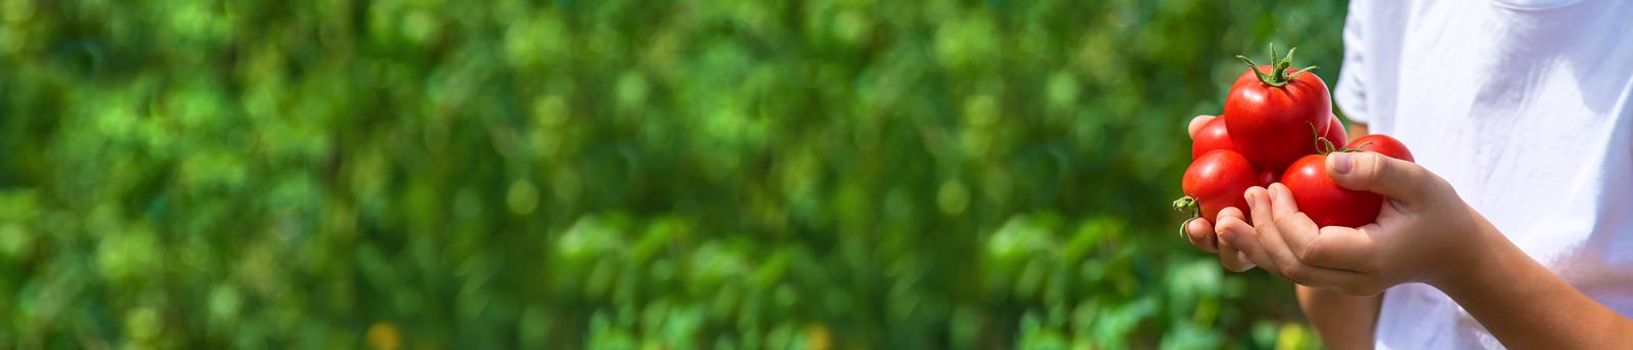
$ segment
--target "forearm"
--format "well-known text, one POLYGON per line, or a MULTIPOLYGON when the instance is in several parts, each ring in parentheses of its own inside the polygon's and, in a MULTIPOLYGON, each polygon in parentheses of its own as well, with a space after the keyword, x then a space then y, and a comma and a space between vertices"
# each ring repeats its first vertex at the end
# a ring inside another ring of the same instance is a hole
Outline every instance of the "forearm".
POLYGON ((1505 345, 1512 348, 1602 348, 1629 345, 1628 335, 1633 333, 1633 322, 1585 295, 1527 255, 1488 223, 1482 220, 1478 240, 1470 247, 1471 258, 1465 260, 1470 266, 1433 283, 1465 309, 1505 345))
POLYGON ((1317 331, 1328 348, 1341 350, 1354 349, 1372 349, 1374 329, 1381 302, 1381 295, 1367 297, 1353 296, 1330 290, 1301 286, 1296 286, 1297 298, 1305 316, 1317 331))

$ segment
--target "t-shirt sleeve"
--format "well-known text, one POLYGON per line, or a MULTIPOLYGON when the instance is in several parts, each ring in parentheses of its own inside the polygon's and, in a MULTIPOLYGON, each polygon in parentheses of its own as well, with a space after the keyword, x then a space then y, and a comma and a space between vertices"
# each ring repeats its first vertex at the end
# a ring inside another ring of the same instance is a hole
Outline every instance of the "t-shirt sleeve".
POLYGON ((1353 122, 1368 123, 1371 119, 1370 111, 1367 110, 1365 73, 1368 69, 1365 58, 1366 52, 1363 30, 1366 20, 1365 16, 1370 12, 1365 9, 1368 0, 1351 1, 1343 32, 1344 53, 1340 73, 1334 93, 1334 100, 1342 114, 1353 122))

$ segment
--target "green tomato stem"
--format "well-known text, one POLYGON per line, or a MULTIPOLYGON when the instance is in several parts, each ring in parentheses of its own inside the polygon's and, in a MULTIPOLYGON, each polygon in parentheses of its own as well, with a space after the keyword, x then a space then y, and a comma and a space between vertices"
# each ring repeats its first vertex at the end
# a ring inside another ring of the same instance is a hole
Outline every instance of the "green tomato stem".
POLYGON ((1271 66, 1272 72, 1266 73, 1259 69, 1258 65, 1244 55, 1235 55, 1249 67, 1263 84, 1275 87, 1282 87, 1304 73, 1312 71, 1319 68, 1318 66, 1310 66, 1291 73, 1287 73, 1287 69, 1292 66, 1292 57, 1296 51, 1296 47, 1289 50, 1285 56, 1281 56, 1278 60, 1278 55, 1272 42, 1268 49, 1272 62, 1271 66))

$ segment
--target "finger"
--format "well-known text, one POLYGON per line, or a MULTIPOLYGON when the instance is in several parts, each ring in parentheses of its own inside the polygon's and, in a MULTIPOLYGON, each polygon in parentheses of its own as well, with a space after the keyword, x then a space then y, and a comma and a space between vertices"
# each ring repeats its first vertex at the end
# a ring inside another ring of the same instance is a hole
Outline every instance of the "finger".
POLYGON ((1235 247, 1239 247, 1246 258, 1268 271, 1295 283, 1312 286, 1337 289, 1353 289, 1367 282, 1365 275, 1354 272, 1307 265, 1294 261, 1283 266, 1268 254, 1259 241, 1253 237, 1255 231, 1239 220, 1228 220, 1222 217, 1216 227, 1219 237, 1235 247))
POLYGON ((1276 183, 1269 186, 1269 201, 1275 216, 1274 223, 1281 239, 1294 254, 1295 259, 1300 257, 1298 253, 1303 252, 1311 241, 1315 241, 1319 233, 1319 226, 1312 221, 1308 216, 1299 211, 1290 191, 1284 184, 1276 183))
MULTIPOLYGON (((1278 273, 1277 264, 1264 250, 1259 237, 1260 233, 1255 227, 1237 217, 1234 217, 1230 220, 1221 220, 1216 225, 1215 230, 1222 240, 1228 241, 1234 247, 1243 253, 1254 264, 1274 273, 1278 273)), ((1258 217, 1265 216, 1268 221, 1268 214, 1261 215, 1260 208, 1256 209, 1252 207, 1251 200, 1256 189, 1261 192, 1263 188, 1252 187, 1244 194, 1249 200, 1249 209, 1253 214, 1255 221, 1262 220, 1258 217)))
POLYGON ((1324 268, 1310 265, 1298 264, 1282 267, 1281 276, 1291 282, 1301 285, 1342 290, 1351 294, 1359 292, 1371 293, 1371 284, 1374 279, 1367 275, 1351 271, 1324 268))
MULTIPOLYGON (((1254 217, 1254 226, 1260 246, 1264 253, 1278 268, 1283 269, 1296 266, 1298 262, 1291 250, 1283 240, 1276 224, 1277 219, 1271 208, 1268 191, 1259 187, 1252 187, 1245 194, 1254 217)), ((1277 270, 1276 272, 1287 278, 1283 271, 1277 270)))
POLYGON ((1376 243, 1367 231, 1382 229, 1376 224, 1370 224, 1359 229, 1337 226, 1322 227, 1316 239, 1299 252, 1299 261, 1313 266, 1364 273, 1376 273, 1379 269, 1378 262, 1374 257, 1378 256, 1376 243))
POLYGON ((1188 125, 1188 134, 1193 140, 1197 134, 1206 122, 1216 117, 1208 115, 1198 115, 1191 120, 1188 125))
POLYGON ((1255 228, 1262 223, 1270 223, 1273 217, 1270 205, 1258 206, 1255 205, 1254 200, 1256 194, 1261 194, 1267 191, 1264 187, 1254 186, 1244 191, 1244 198, 1249 206, 1249 210, 1251 221, 1255 228))
POLYGON ((1214 253, 1218 252, 1217 239, 1210 222, 1204 218, 1196 218, 1188 221, 1185 225, 1185 229, 1186 235, 1191 244, 1202 250, 1210 253, 1214 253))
MULTIPOLYGON (((1262 249, 1278 267, 1277 273, 1288 280, 1298 284, 1313 286, 1344 289, 1351 289, 1360 283, 1366 282, 1365 275, 1352 271, 1328 268, 1309 264, 1297 253, 1301 248, 1288 242, 1310 242, 1319 234, 1319 228, 1306 215, 1293 209, 1290 213, 1285 214, 1280 210, 1272 210, 1270 223, 1258 229, 1262 249)), ((1287 209, 1290 205, 1283 203, 1272 204, 1271 202, 1292 202, 1291 194, 1285 186, 1279 183, 1272 185, 1268 191, 1255 191, 1249 198, 1249 206, 1268 207, 1287 209)))
POLYGON ((1391 158, 1374 152, 1334 152, 1328 156, 1326 168, 1333 181, 1342 187, 1353 190, 1377 193, 1408 205, 1413 204, 1424 198, 1431 188, 1441 182, 1439 178, 1415 163, 1391 158))
POLYGON ((1270 201, 1272 213, 1277 216, 1290 215, 1299 212, 1297 203, 1293 198, 1289 188, 1285 184, 1279 183, 1272 183, 1267 189, 1267 193, 1270 201))
MULTIPOLYGON (((1219 256, 1221 264, 1228 270, 1235 272, 1241 272, 1254 268, 1255 264, 1248 258, 1247 254, 1230 242, 1221 238, 1218 243, 1219 249, 1219 256)), ((1219 221, 1223 224, 1228 222, 1232 226, 1239 225, 1245 229, 1250 229, 1243 220, 1243 215, 1240 210, 1233 207, 1227 207, 1218 214, 1219 221)), ((1250 249, 1256 249, 1256 245, 1247 247, 1250 249)))
MULTIPOLYGON (((1221 220, 1217 227, 1220 239, 1238 251, 1240 256, 1235 258, 1243 259, 1254 266, 1261 267, 1273 273, 1278 273, 1277 264, 1266 255, 1260 245, 1253 228, 1243 221, 1237 220, 1221 220)), ((1224 259, 1229 257, 1221 257, 1224 259)))
POLYGON ((1228 242, 1221 241, 1219 244, 1219 251, 1216 255, 1218 256, 1221 266, 1230 271, 1235 272, 1242 272, 1251 269, 1254 265, 1250 261, 1246 259, 1244 254, 1233 246, 1228 242))

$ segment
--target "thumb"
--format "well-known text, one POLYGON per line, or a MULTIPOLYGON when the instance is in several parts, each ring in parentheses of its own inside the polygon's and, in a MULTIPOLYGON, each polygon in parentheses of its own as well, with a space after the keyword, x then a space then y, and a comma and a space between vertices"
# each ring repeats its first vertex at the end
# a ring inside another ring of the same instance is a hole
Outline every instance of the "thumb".
POLYGON ((1402 203, 1413 203, 1421 199, 1438 180, 1436 176, 1414 163, 1387 157, 1375 152, 1333 152, 1327 157, 1326 166, 1329 176, 1340 186, 1351 190, 1373 192, 1402 203))

